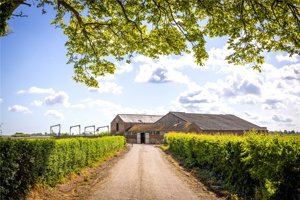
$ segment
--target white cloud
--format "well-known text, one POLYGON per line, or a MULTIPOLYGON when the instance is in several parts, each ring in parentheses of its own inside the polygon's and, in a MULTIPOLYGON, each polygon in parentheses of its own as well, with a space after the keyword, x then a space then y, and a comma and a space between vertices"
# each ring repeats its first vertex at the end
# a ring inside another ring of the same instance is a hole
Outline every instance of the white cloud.
POLYGON ((116 72, 114 73, 119 74, 121 74, 131 72, 133 70, 133 66, 132 65, 127 63, 123 64, 115 63, 116 67, 116 72))
POLYGON ((4 102, 3 101, 2 97, 1 99, 0 97, 0 103, 4 102))
POLYGON ((35 87, 33 86, 26 90, 20 90, 16 93, 18 94, 22 94, 26 93, 31 94, 53 94, 56 92, 51 88, 48 89, 35 87))
POLYGON ((248 118, 254 120, 255 120, 259 119, 259 116, 250 112, 246 111, 245 110, 244 115, 248 118))
POLYGON ((99 88, 88 88, 89 91, 92 92, 106 93, 121 94, 122 92, 122 86, 120 86, 117 84, 113 82, 101 82, 103 83, 99 83, 99 88))
POLYGON ((83 109, 87 107, 83 104, 75 104, 70 106, 73 108, 76 108, 83 109))
POLYGON ((166 56, 162 56, 157 60, 153 60, 144 56, 140 55, 133 59, 135 63, 139 63, 139 68, 138 73, 135 78, 135 82, 143 82, 158 83, 175 82, 187 84, 190 82, 189 78, 181 72, 182 69, 187 68, 200 68, 195 64, 194 59, 192 54, 185 54, 179 57, 166 56))
POLYGON ((32 113, 28 108, 21 105, 15 105, 13 106, 8 108, 8 111, 14 112, 23 113, 27 114, 32 113))
POLYGON ((278 87, 284 89, 290 93, 299 93, 300 91, 300 63, 296 63, 291 65, 286 65, 281 68, 277 70, 276 69, 277 73, 271 74, 269 78, 271 82, 271 80, 278 83, 278 87), (280 82, 278 80, 279 78, 280 82))
POLYGON ((115 74, 104 74, 106 75, 97 77, 97 81, 101 84, 101 82, 106 81, 111 81, 115 79, 115 74))
POLYGON ((291 62, 297 62, 299 58, 299 56, 295 54, 292 56, 280 54, 278 54, 277 56, 276 54, 276 59, 280 62, 286 61, 291 62))
POLYGON ((64 115, 60 112, 56 110, 47 110, 49 111, 45 112, 44 116, 47 117, 52 117, 58 119, 63 119, 64 117, 64 115))
POLYGON ((270 129, 283 129, 292 130, 290 129, 300 130, 300 98, 300 63, 296 63, 279 67, 266 63, 262 67, 262 72, 260 73, 252 69, 248 66, 235 66, 228 64, 225 58, 229 53, 225 46, 224 48, 212 49, 208 52, 210 57, 206 63, 206 67, 214 73, 218 73, 219 80, 211 80, 199 85, 197 82, 191 81, 187 85, 186 91, 182 92, 173 103, 173 110, 188 112, 217 113, 231 113, 244 118, 260 125, 266 126, 270 129))
POLYGON ((234 76, 227 76, 221 87, 222 87, 223 91, 222 91, 224 96, 227 97, 234 97, 242 95, 249 95, 249 94, 261 96, 261 87, 263 83, 263 81, 258 77, 254 78, 250 76, 248 77, 244 77, 240 75, 242 74, 238 74, 234 76))
POLYGON ((125 73, 131 72, 133 70, 133 66, 132 65, 127 63, 123 64, 118 63, 120 62, 115 62, 117 63, 114 63, 116 67, 115 73, 113 74, 105 74, 104 76, 100 76, 96 79, 101 83, 103 81, 111 81, 115 79, 117 74, 118 75, 125 73))
POLYGON ((199 89, 197 90, 188 91, 181 94, 178 100, 179 100, 180 103, 185 104, 197 104, 210 103, 217 102, 219 98, 218 95, 211 93, 205 88, 199 87, 199 89))
MULTIPOLYGON (((227 45, 226 45, 221 48, 211 48, 208 52, 209 57, 208 60, 205 61, 205 67, 208 69, 216 71, 219 70, 228 70, 227 68, 233 67, 232 65, 228 64, 229 63, 225 60, 226 56, 230 55, 233 51, 227 49, 227 45)), ((235 71, 236 69, 238 67, 235 67, 235 71)))
POLYGON ((273 110, 282 109, 286 108, 286 107, 282 100, 275 98, 271 99, 273 98, 269 99, 265 99, 263 102, 262 107, 263 108, 267 110, 273 110))
POLYGON ((128 73, 128 72, 132 71, 133 67, 131 64, 126 64, 128 63, 123 64, 115 63, 116 67, 116 69, 115 74, 106 74, 105 76, 101 76, 97 78, 97 80, 99 84, 99 88, 89 88, 87 89, 91 92, 108 93, 117 94, 121 94, 123 87, 114 82, 115 78, 116 80, 116 75, 120 75, 124 73, 128 73))
POLYGON ((65 106, 66 107, 68 107, 70 105, 69 100, 69 96, 66 92, 62 91, 58 92, 52 95, 45 97, 44 102, 44 104, 49 105, 61 104, 65 106))
POLYGON ((135 82, 141 82, 160 83, 172 82, 185 83, 189 83, 189 78, 185 75, 179 71, 175 69, 170 67, 160 66, 156 65, 156 66, 145 64, 146 65, 142 65, 139 67, 139 71, 135 79, 135 82))
POLYGON ((276 121, 274 122, 283 123, 291 123, 292 121, 292 119, 284 116, 278 115, 273 115, 272 120, 276 121))
POLYGON ((82 101, 82 105, 83 104, 88 108, 99 111, 99 113, 100 113, 106 116, 107 118, 111 119, 116 116, 114 115, 121 114, 126 114, 130 113, 135 114, 166 114, 167 112, 164 108, 160 107, 153 109, 140 109, 132 107, 130 107, 118 104, 112 102, 99 99, 90 99, 90 98, 82 101))
POLYGON ((43 101, 35 100, 31 103, 32 106, 39 107, 43 105, 43 101))
POLYGON ((256 95, 251 94, 247 94, 242 96, 237 96, 233 99, 230 99, 231 102, 241 104, 245 104, 254 105, 260 103, 262 103, 262 101, 260 97, 256 95))
POLYGON ((235 111, 225 103, 221 101, 220 97, 217 93, 213 92, 210 92, 208 88, 199 86, 197 91, 196 89, 191 87, 186 91, 180 94, 177 98, 175 102, 173 102, 174 108, 172 108, 172 110, 196 113, 196 112, 201 113, 219 113, 223 114, 228 113, 234 113, 235 111))

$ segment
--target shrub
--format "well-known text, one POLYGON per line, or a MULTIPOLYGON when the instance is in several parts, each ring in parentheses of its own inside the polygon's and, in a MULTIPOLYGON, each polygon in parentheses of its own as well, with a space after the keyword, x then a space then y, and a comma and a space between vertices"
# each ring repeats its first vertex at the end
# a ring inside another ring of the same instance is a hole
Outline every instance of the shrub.
POLYGON ((114 137, 107 137, 91 139, 89 138, 77 138, 54 140, 56 139, 32 140, 0 139, 0 178, 1 182, 0 187, 0 199, 17 199, 23 196, 37 183, 41 183, 52 186, 61 180, 65 175, 79 171, 82 167, 90 166, 97 161, 105 158, 111 154, 116 152, 123 148, 125 143, 125 138, 120 136, 116 136, 114 137))
POLYGON ((185 164, 189 167, 195 167, 212 172, 217 179, 221 180, 240 196, 245 198, 268 199, 300 199, 300 137, 294 135, 290 136, 286 135, 285 136, 261 134, 252 132, 244 136, 226 135, 208 135, 173 133, 166 134, 165 139, 169 145, 170 151, 184 160, 185 164))

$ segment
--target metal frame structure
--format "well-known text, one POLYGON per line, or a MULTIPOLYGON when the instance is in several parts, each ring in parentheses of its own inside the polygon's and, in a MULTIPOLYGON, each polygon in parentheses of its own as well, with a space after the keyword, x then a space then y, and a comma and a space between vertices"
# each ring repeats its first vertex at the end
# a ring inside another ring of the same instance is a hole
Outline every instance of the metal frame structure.
POLYGON ((2 131, 3 123, 0 123, 0 134, 2 137, 2 131))
POLYGON ((50 126, 50 134, 53 133, 52 127, 53 128, 58 126, 59 128, 58 136, 60 136, 61 132, 61 124, 58 124, 50 126))
POLYGON ((99 129, 102 128, 107 128, 108 133, 109 131, 109 125, 105 126, 103 126, 97 127, 96 131, 98 134, 99 129))
POLYGON ((81 125, 73 125, 75 126, 70 126, 70 135, 75 135, 73 134, 72 134, 71 130, 74 128, 78 127, 79 129, 79 136, 81 133, 81 125))
POLYGON ((95 134, 95 125, 90 125, 92 126, 85 126, 84 129, 84 133, 85 133, 87 128, 93 128, 94 129, 93 134, 95 134))

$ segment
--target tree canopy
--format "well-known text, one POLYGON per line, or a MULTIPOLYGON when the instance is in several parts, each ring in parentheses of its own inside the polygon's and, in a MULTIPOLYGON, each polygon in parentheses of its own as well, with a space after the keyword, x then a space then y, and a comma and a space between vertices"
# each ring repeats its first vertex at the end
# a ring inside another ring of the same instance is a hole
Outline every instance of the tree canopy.
POLYGON ((134 55, 139 54, 153 58, 157 58, 161 55, 179 55, 183 53, 193 53, 197 64, 204 65, 204 61, 209 57, 205 47, 205 37, 227 37, 228 48, 234 52, 226 58, 230 64, 251 64, 253 68, 259 70, 264 62, 263 52, 285 51, 290 55, 299 54, 300 46, 300 0, 26 0, 1 0, 1 12, 0 33, 3 37, 7 32, 7 20, 12 16, 22 15, 22 13, 14 13, 15 9, 23 4, 30 6, 33 2, 45 12, 44 7, 48 5, 53 6, 56 14, 53 24, 63 30, 68 39, 66 43, 67 49, 68 63, 73 64, 75 73, 73 77, 75 81, 84 83, 89 86, 98 87, 96 77, 103 76, 108 73, 114 73, 116 66, 108 59, 109 55, 120 61, 125 60, 129 63, 134 55))

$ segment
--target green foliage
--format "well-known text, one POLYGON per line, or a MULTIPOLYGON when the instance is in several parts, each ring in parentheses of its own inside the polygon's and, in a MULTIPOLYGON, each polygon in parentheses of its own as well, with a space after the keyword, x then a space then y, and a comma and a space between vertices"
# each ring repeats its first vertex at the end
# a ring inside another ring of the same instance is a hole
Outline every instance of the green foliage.
MULTIPOLYGON (((221 1, 209 0, 204 1, 194 0, 187 1, 183 0, 106 0, 102 1, 90 0, 60 0, 54 1, 36 0, 38 7, 52 6, 56 12, 56 16, 53 22, 55 26, 63 29, 64 33, 68 38, 66 45, 68 49, 67 55, 69 59, 68 63, 74 64, 75 74, 73 78, 78 82, 82 82, 89 86, 99 86, 96 77, 114 73, 116 65, 107 59, 109 55, 119 61, 126 59, 128 63, 134 55, 141 54, 153 58, 157 58, 161 55, 179 54, 193 52, 197 64, 203 65, 208 56, 205 49, 206 37, 221 37, 226 36, 228 40, 228 48, 234 52, 227 57, 228 63, 241 64, 252 64, 253 68, 259 70, 264 62, 263 52, 285 51, 290 55, 300 54, 300 16, 299 11, 300 1, 270 0, 259 1, 255 0, 225 0, 221 1), (190 43, 191 48, 187 47, 190 43)), ((0 35, 5 32, 6 22, 17 7, 27 1, 18 1, 2 0, 3 12, 1 20, 0 35)))
POLYGON ((1 0, 0 3, 0 36, 5 36, 9 30, 6 20, 9 19, 13 12, 15 8, 16 8, 11 0, 1 0))
POLYGON ((107 132, 101 132, 95 135, 104 136, 111 136, 112 135, 111 132, 105 131, 107 132))
POLYGON ((0 180, 0 199, 17 199, 23 196, 37 183, 41 183, 52 186, 63 179, 63 177, 73 172, 77 172, 84 167, 90 166, 97 161, 105 158, 111 154, 116 152, 123 148, 125 143, 125 138, 120 136, 113 137, 107 137, 91 139, 85 138, 59 139, 61 140, 50 139, 40 140, 0 139, 0 180))
POLYGON ((22 133, 20 132, 16 132, 15 134, 10 137, 30 137, 30 134, 22 133))
POLYGON ((249 199, 253 198, 258 199, 300 199, 300 136, 292 135, 276 135, 258 134, 254 131, 244 136, 226 135, 208 135, 190 134, 170 133, 165 136, 170 151, 184 160, 187 167, 197 167, 201 169, 210 171, 217 179, 221 180, 240 196, 249 199))
POLYGON ((254 179, 259 180, 260 185, 264 186, 256 189, 258 194, 264 197, 280 199, 300 199, 300 136, 281 136, 275 135, 270 138, 270 136, 250 135, 246 140, 244 147, 244 154, 249 155, 243 159, 244 163, 252 167, 248 170, 254 179))

